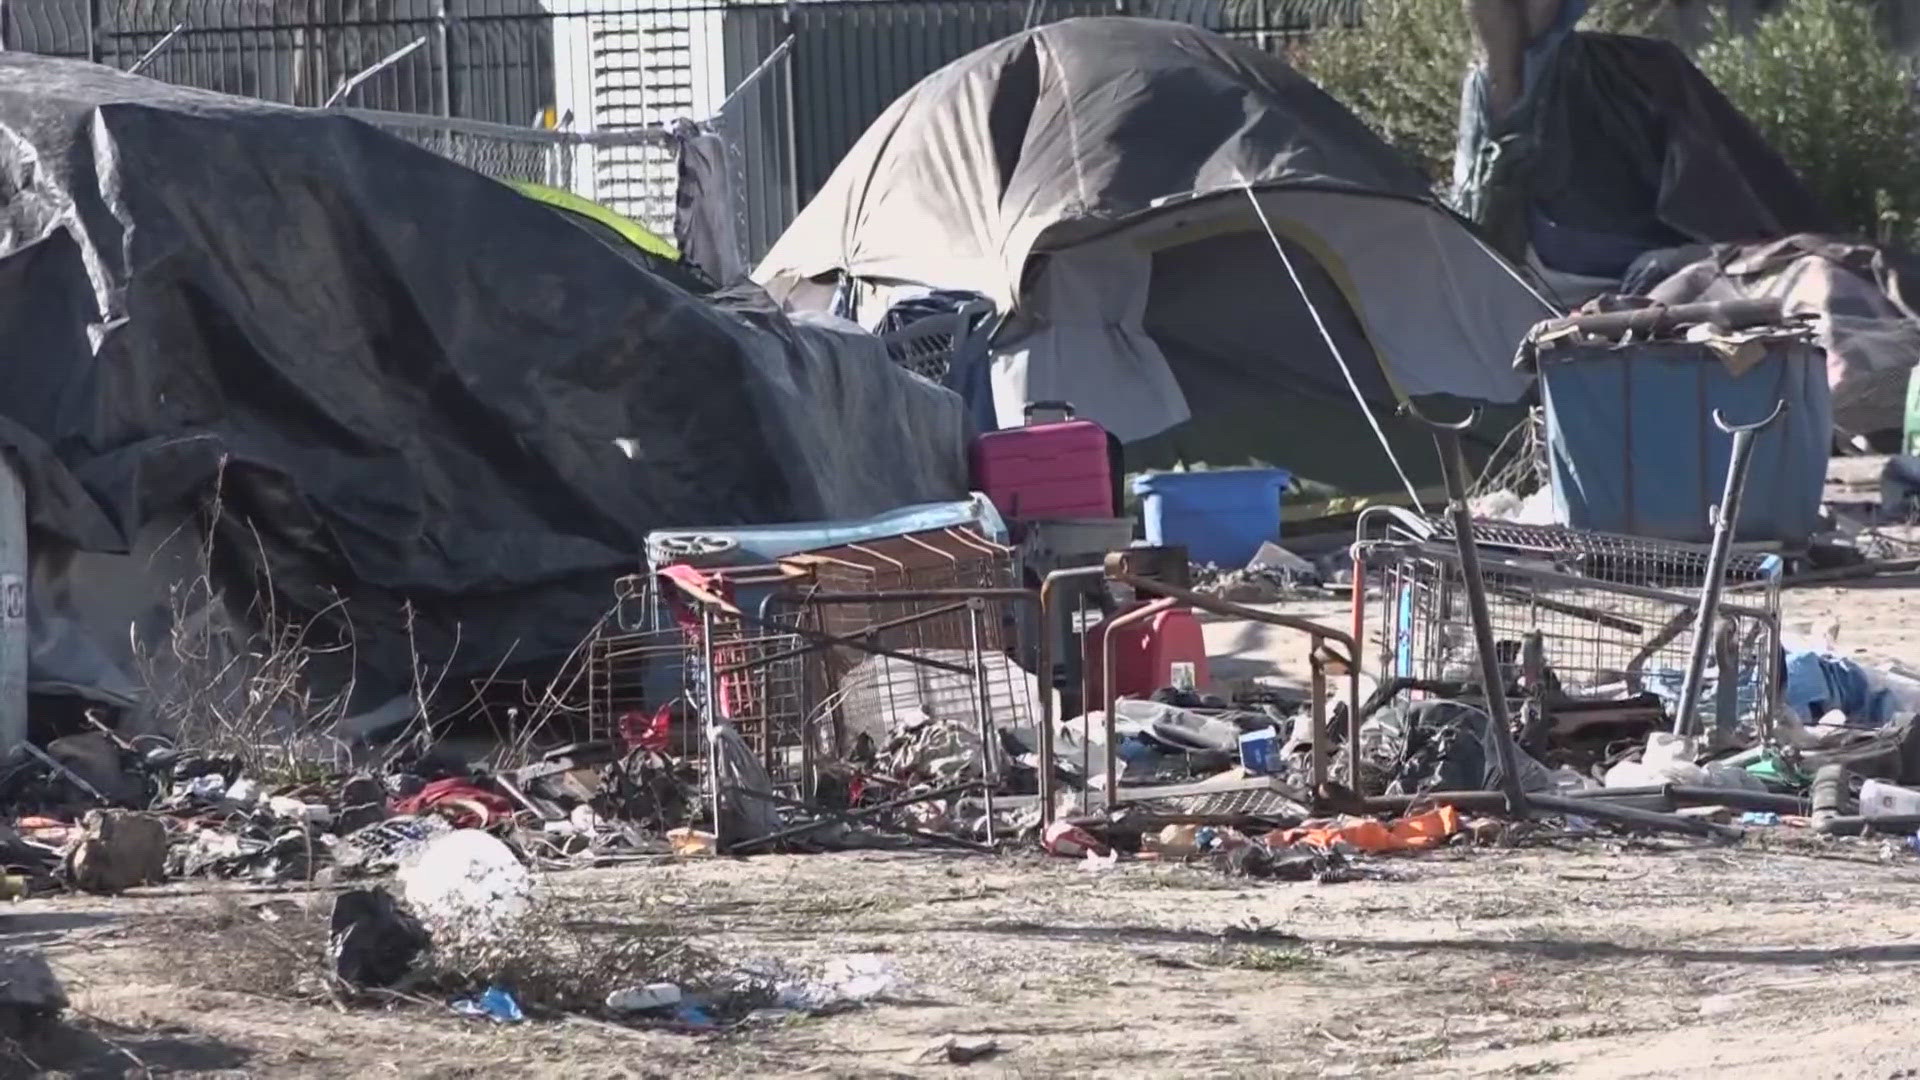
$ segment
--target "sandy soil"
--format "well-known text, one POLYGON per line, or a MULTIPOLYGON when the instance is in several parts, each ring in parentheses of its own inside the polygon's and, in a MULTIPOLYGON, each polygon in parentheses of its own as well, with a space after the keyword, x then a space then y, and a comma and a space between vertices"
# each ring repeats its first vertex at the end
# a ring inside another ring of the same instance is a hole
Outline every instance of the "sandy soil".
MULTIPOLYGON (((874 953, 899 970, 903 986, 886 1000, 840 1015, 760 1023, 712 1036, 627 1031, 560 1019, 502 1029, 420 1004, 344 1011, 235 989, 219 971, 224 939, 204 931, 204 911, 233 901, 196 882, 114 899, 75 897, 28 901, 0 911, 0 941, 43 945, 75 998, 75 1030, 27 1048, 42 1068, 89 1076, 435 1077, 817 1075, 1239 1076, 1920 1077, 1920 857, 1897 841, 1810 842, 1778 829, 1734 847, 1580 839, 1521 849, 1456 850, 1372 863, 1371 879, 1335 885, 1249 883, 1202 868, 1133 863, 1100 873, 1033 855, 842 854, 626 867, 552 875, 541 883, 578 920, 618 932, 682 934, 733 962, 772 958, 803 965, 874 953), (920 1052, 947 1035, 993 1038, 1000 1053, 971 1065, 919 1064, 920 1052), (212 962, 179 963, 182 947, 212 962)), ((1920 579, 1790 593, 1789 622, 1842 624, 1840 646, 1868 658, 1920 662, 1920 579)), ((1304 669, 1292 646, 1253 627, 1219 623, 1208 634, 1227 662, 1294 678, 1304 669)), ((1314 602, 1291 607, 1339 624, 1346 605, 1314 602)), ((327 893, 288 894, 324 911, 327 893)))

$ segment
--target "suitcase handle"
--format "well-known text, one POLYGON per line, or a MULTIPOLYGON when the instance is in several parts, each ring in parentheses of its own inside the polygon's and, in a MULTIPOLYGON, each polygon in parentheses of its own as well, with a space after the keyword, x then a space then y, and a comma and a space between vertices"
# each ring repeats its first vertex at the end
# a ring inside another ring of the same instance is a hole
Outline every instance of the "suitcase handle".
POLYGON ((1023 413, 1025 420, 1029 423, 1034 422, 1034 415, 1036 411, 1058 412, 1062 414, 1061 420, 1073 420, 1076 416, 1076 410, 1071 403, 1063 401, 1049 401, 1031 401, 1025 405, 1023 413))

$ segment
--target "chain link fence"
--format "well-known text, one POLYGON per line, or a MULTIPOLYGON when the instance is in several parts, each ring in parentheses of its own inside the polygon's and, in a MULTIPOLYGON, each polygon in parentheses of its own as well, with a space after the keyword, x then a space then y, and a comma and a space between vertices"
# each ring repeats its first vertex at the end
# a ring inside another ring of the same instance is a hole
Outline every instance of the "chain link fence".
POLYGON ((1077 15, 1130 15, 1191 22, 1279 52, 1319 27, 1359 25, 1370 0, 821 0, 802 4, 725 0, 0 0, 0 47, 92 61, 178 84, 303 107, 343 107, 374 125, 488 176, 560 188, 635 220, 663 236, 673 236, 680 174, 675 122, 695 121, 725 143, 726 175, 707 179, 731 208, 742 261, 749 263, 769 247, 875 117, 905 89, 947 62, 1025 27, 1077 15))
MULTIPOLYGON (((562 190, 593 200, 670 240, 675 234, 677 155, 675 135, 663 128, 587 133, 524 128, 453 118, 362 109, 336 109, 463 166, 499 180, 537 184, 562 190), (623 174, 631 179, 618 194, 608 198, 591 179, 623 174)), ((744 203, 733 206, 737 218, 745 219, 744 203)))

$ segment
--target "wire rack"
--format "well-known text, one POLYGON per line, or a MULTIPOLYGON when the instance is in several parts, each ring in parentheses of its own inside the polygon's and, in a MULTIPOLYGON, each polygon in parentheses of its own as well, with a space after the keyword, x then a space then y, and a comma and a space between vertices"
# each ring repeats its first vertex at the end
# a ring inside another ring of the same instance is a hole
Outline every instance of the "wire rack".
MULTIPOLYGON (((1698 590, 1705 581, 1709 552, 1706 545, 1688 545, 1619 534, 1584 531, 1560 526, 1536 526, 1494 521, 1475 521, 1474 530, 1477 543, 1492 554, 1599 581, 1674 590, 1698 590)), ((1728 562, 1725 581, 1730 585, 1773 587, 1784 565, 1772 552, 1735 549, 1728 562)), ((1402 513, 1395 515, 1388 532, 1409 539, 1430 539, 1450 546, 1454 541, 1452 525, 1445 519, 1426 519, 1402 513)))
MULTIPOLYGON (((1678 700, 1691 645, 1692 622, 1706 571, 1705 549, 1577 530, 1476 522, 1491 620, 1502 671, 1509 686, 1524 678, 1545 683, 1562 700, 1607 701, 1652 692, 1671 709, 1678 700)), ((1382 677, 1479 682, 1478 659, 1458 555, 1445 524, 1401 517, 1370 540, 1365 520, 1357 553, 1382 586, 1378 630, 1382 677)), ((1730 589, 1719 613, 1700 715, 1709 726, 1764 728, 1777 691, 1779 559, 1766 555, 1736 555, 1726 575, 1730 589)))
POLYGON ((1018 582, 1014 550, 992 542, 967 529, 953 527, 818 551, 781 560, 808 576, 799 601, 809 609, 808 624, 836 637, 860 639, 868 649, 836 647, 819 651, 813 686, 827 694, 843 744, 864 733, 877 742, 925 719, 974 731, 983 698, 992 723, 999 727, 1032 725, 1038 708, 1036 680, 1009 656, 1016 637, 1017 611, 1006 599, 919 599, 837 602, 839 596, 927 590, 986 590, 1012 587, 1018 582))
MULTIPOLYGON (((624 726, 645 722, 663 707, 671 711, 668 753, 691 762, 705 761, 704 731, 700 721, 709 673, 701 619, 683 617, 676 626, 662 611, 649 579, 632 576, 616 585, 623 607, 634 601, 652 628, 603 633, 589 645, 588 678, 590 736, 610 739, 624 726)), ((714 613, 712 670, 720 672, 717 688, 720 710, 767 769, 777 788, 791 794, 810 790, 811 745, 808 739, 808 697, 802 640, 795 634, 750 627, 738 617, 714 613)))

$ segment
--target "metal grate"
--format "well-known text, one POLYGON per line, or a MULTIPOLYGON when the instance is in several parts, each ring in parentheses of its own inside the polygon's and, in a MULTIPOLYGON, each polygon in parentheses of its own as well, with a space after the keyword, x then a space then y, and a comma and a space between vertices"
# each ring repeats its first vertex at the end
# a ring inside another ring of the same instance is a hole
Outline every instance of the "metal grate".
POLYGON ((1148 815, 1218 819, 1261 818, 1300 820, 1309 815, 1301 803, 1274 788, 1270 783, 1261 780, 1257 785, 1238 789, 1155 798, 1149 789, 1125 789, 1123 793, 1132 811, 1148 815))
MULTIPOLYGON (((1709 547, 1553 526, 1534 526, 1495 521, 1475 521, 1476 542, 1489 553, 1517 560, 1536 562, 1563 573, 1579 575, 1603 581, 1670 589, 1698 589, 1705 580, 1709 547)), ((1782 559, 1768 551, 1736 550, 1729 561, 1726 580, 1730 584, 1755 585, 1777 578, 1783 567, 1782 559)), ((1417 519, 1421 524, 1406 524, 1414 515, 1401 515, 1394 526, 1411 536, 1420 536, 1451 545, 1454 539, 1451 523, 1444 519, 1417 519)))

